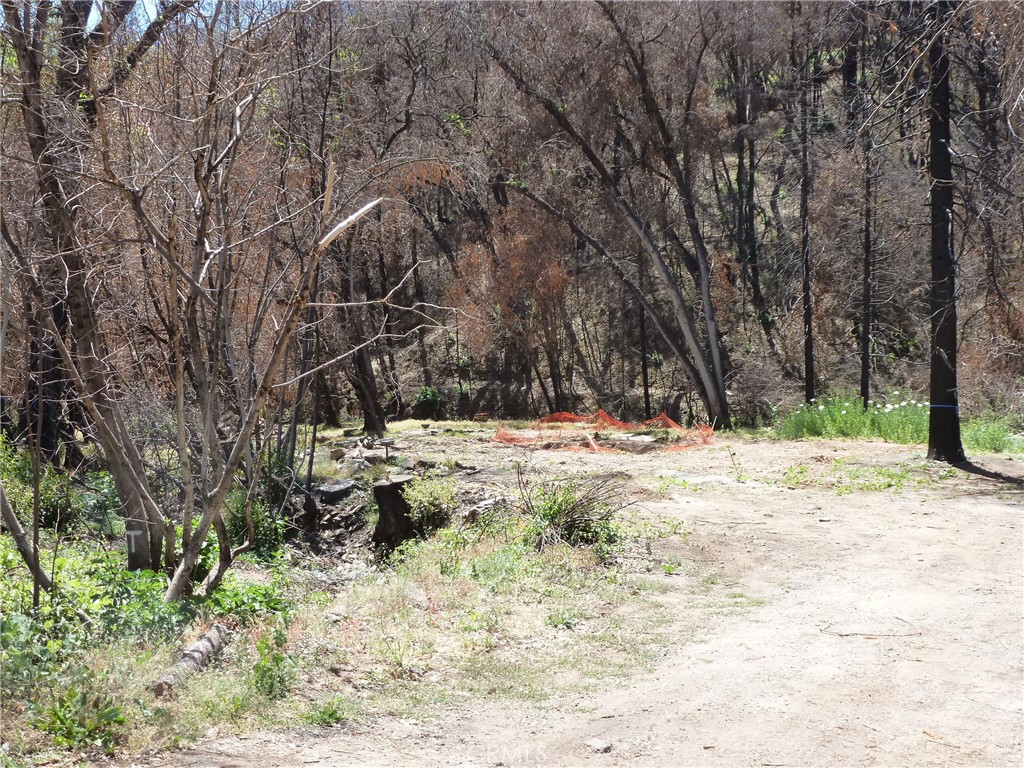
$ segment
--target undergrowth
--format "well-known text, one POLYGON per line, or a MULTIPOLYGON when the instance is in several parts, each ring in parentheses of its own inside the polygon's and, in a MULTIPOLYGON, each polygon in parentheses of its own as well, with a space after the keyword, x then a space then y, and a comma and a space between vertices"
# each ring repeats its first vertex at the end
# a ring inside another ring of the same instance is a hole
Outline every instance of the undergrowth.
POLYGON ((225 733, 292 724, 336 725, 373 713, 425 718, 438 702, 495 696, 538 701, 555 691, 648 665, 672 638, 657 622, 665 610, 658 601, 650 542, 679 532, 678 526, 622 513, 621 490, 606 478, 524 478, 517 496, 461 511, 459 490, 451 478, 427 478, 414 483, 406 499, 431 534, 402 545, 375 571, 356 581, 340 579, 333 569, 289 565, 288 551, 253 553, 247 566, 230 572, 214 596, 165 604, 166 574, 123 571, 123 555, 93 531, 69 536, 44 531, 42 544, 59 589, 33 609, 30 578, 9 538, 0 537, 0 715, 4 724, 5 763, 65 762, 69 757, 172 747, 196 739, 215 725, 225 733), (236 638, 208 669, 158 700, 150 686, 175 659, 215 621, 232 625, 236 638), (75 606, 91 617, 88 626, 75 617, 75 606))
MULTIPOLYGON (((853 395, 826 396, 802 405, 783 417, 776 427, 776 433, 787 440, 812 437, 835 438, 878 438, 890 442, 905 444, 924 444, 928 442, 929 402, 894 391, 890 397, 877 401, 869 401, 869 407, 865 409, 860 399, 853 395)), ((963 444, 967 451, 1024 453, 1024 438, 1019 425, 1008 416, 990 415, 963 419, 961 426, 963 444)))

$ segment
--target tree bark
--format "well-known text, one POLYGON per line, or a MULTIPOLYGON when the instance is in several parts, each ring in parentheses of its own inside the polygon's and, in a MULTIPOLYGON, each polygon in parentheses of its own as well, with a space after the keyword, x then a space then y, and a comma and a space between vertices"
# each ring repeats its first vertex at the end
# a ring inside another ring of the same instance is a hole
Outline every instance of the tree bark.
POLYGON ((402 493, 403 488, 415 478, 411 475, 399 475, 388 480, 375 483, 373 487, 373 495, 378 507, 379 517, 370 541, 376 545, 389 550, 418 535, 418 527, 410 516, 410 508, 402 493))

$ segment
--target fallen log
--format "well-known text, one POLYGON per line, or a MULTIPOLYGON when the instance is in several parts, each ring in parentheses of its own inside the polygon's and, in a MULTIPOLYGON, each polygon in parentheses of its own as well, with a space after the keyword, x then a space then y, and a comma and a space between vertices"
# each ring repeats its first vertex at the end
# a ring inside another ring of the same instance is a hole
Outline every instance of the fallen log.
POLYGON ((154 695, 159 698, 179 684, 187 677, 201 671, 211 659, 221 652, 230 641, 232 637, 231 630, 220 624, 216 624, 186 650, 180 659, 171 667, 167 671, 153 687, 154 695))

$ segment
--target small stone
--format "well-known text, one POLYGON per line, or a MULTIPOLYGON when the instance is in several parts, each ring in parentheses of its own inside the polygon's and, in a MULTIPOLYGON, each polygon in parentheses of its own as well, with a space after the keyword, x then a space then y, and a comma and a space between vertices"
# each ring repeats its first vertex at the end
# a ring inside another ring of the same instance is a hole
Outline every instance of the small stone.
POLYGON ((593 752, 596 753, 610 753, 612 750, 612 744, 596 738, 594 739, 590 739, 585 742, 585 746, 593 752))
POLYGON ((344 448, 340 447, 330 448, 329 455, 330 459, 334 461, 339 461, 344 459, 346 452, 344 448))

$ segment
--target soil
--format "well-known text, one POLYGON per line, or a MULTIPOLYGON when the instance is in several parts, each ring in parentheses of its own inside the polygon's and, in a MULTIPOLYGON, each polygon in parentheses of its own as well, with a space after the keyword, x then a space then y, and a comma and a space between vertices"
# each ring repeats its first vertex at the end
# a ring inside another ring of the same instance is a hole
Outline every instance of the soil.
POLYGON ((921 448, 870 442, 786 442, 728 439, 681 453, 595 454, 517 448, 489 442, 490 430, 468 435, 407 433, 397 443, 425 457, 447 455, 477 469, 465 478, 483 484, 509 484, 513 459, 558 472, 625 472, 640 506, 654 514, 680 518, 689 536, 675 545, 679 560, 698 559, 715 582, 746 597, 744 611, 718 611, 692 598, 693 581, 679 577, 665 597, 677 610, 680 637, 654 669, 588 694, 566 694, 537 705, 496 701, 437 711, 429 722, 379 718, 332 729, 304 729, 208 740, 186 751, 155 756, 148 766, 545 766, 1022 765, 1024 723, 1024 462, 997 456, 978 457, 970 472, 924 461, 921 448))

